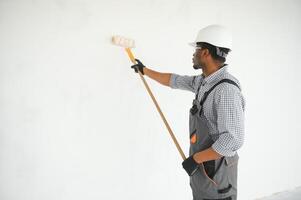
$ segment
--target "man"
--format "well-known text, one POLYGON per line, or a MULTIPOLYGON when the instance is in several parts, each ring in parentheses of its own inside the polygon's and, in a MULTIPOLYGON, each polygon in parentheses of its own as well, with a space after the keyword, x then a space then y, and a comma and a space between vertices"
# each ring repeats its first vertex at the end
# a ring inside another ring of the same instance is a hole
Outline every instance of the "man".
POLYGON ((210 25, 200 30, 194 43, 190 44, 195 47, 195 52, 193 55, 193 69, 202 69, 202 74, 197 76, 184 76, 168 73, 162 73, 154 71, 146 67, 138 60, 136 65, 131 66, 135 71, 144 74, 162 84, 173 88, 187 90, 196 94, 190 110, 189 129, 190 144, 189 157, 182 164, 190 177, 190 184, 194 200, 237 200, 237 169, 238 159, 237 150, 242 146, 244 139, 244 116, 245 102, 240 89, 240 85, 237 79, 227 72, 226 57, 231 50, 232 40, 231 34, 225 27, 218 25, 210 25))

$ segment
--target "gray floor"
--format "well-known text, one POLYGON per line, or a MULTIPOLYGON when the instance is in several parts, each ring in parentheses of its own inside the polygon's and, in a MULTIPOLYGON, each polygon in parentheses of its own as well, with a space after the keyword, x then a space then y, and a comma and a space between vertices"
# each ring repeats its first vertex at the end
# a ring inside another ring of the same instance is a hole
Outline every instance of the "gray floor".
POLYGON ((262 198, 256 199, 259 200, 301 200, 301 187, 299 187, 295 189, 290 191, 286 191, 274 194, 274 195, 262 198))

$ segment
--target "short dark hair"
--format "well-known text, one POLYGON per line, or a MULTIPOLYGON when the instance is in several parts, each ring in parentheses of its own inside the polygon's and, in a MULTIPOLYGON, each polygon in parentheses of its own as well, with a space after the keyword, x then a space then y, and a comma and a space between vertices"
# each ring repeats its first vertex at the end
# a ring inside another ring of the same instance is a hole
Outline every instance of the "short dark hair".
POLYGON ((218 55, 217 52, 217 48, 219 48, 219 49, 223 54, 227 55, 231 50, 227 48, 217 47, 208 43, 204 42, 198 42, 196 43, 198 47, 201 47, 205 49, 209 49, 208 50, 213 59, 218 61, 222 63, 225 63, 226 59, 227 58, 218 55))

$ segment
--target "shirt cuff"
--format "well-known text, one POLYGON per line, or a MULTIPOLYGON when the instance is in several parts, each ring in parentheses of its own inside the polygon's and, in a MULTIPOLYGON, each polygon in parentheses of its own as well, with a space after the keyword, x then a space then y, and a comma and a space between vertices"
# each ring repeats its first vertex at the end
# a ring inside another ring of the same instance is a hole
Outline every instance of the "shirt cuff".
POLYGON ((170 87, 174 89, 178 88, 176 81, 176 80, 179 75, 175 74, 171 74, 170 81, 169 83, 170 87))
POLYGON ((234 156, 236 153, 236 151, 233 151, 222 146, 223 145, 219 143, 218 140, 212 145, 213 150, 217 152, 219 154, 223 156, 230 157, 234 156))

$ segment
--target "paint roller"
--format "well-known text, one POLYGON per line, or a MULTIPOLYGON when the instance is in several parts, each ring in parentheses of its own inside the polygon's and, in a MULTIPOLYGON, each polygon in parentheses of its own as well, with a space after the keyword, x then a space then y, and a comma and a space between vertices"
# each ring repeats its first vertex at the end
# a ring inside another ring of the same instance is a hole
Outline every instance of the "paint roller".
MULTIPOLYGON (((173 141, 177 148, 177 149, 181 156, 184 161, 186 159, 185 155, 182 150, 167 121, 159 106, 146 81, 141 72, 138 69, 138 72, 143 83, 157 109, 173 141)), ((120 46, 124 48, 128 56, 133 64, 137 64, 137 63, 131 49, 135 47, 135 41, 131 39, 120 36, 113 36, 112 39, 112 43, 115 45, 120 46)))

